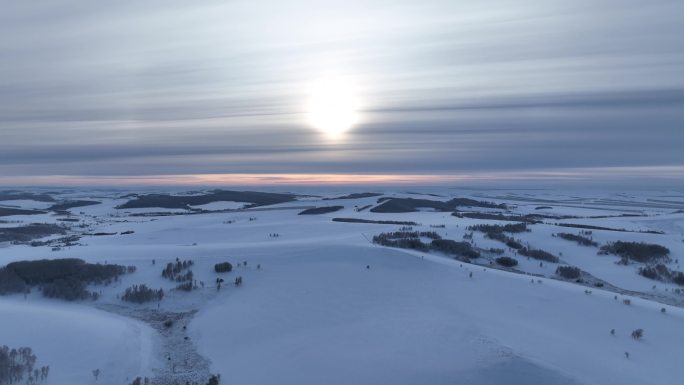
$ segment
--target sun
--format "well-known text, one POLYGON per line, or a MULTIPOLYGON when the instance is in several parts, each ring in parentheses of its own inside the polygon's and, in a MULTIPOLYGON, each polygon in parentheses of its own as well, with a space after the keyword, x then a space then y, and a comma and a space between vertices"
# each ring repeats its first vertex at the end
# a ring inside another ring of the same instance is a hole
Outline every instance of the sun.
POLYGON ((355 88, 351 80, 340 77, 327 77, 312 82, 309 87, 307 104, 306 108, 308 123, 330 137, 338 137, 352 128, 359 121, 358 106, 358 100, 356 96, 355 88))

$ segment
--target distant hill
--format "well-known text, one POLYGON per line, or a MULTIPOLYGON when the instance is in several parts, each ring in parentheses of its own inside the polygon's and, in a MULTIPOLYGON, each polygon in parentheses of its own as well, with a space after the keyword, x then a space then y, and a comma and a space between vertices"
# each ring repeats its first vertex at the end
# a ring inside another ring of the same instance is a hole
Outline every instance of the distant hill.
POLYGON ((66 201, 54 204, 49 208, 50 210, 61 211, 67 210, 73 208, 82 207, 100 204, 101 202, 97 201, 87 200, 78 200, 76 201, 66 201))
POLYGON ((0 217, 4 216, 21 215, 28 215, 43 214, 46 212, 45 211, 21 209, 4 207, 0 207, 0 217))
POLYGON ((0 201, 11 200, 31 200, 43 202, 55 202, 56 200, 51 196, 47 194, 39 194, 14 190, 5 190, 0 192, 0 201))
POLYGON ((282 203, 292 201, 296 199, 295 195, 289 194, 243 191, 216 190, 203 195, 184 195, 152 194, 138 196, 117 207, 117 209, 146 208, 151 208, 155 207, 164 208, 169 208, 188 209, 192 206, 202 205, 214 202, 223 201, 243 202, 250 203, 252 207, 282 203))
POLYGON ((342 196, 325 198, 322 200, 332 200, 351 199, 357 199, 373 197, 384 195, 381 193, 363 192, 365 193, 354 193, 342 196))
POLYGON ((421 208, 431 208, 437 211, 442 211, 446 212, 453 211, 458 207, 462 206, 467 207, 479 207, 505 209, 508 207, 504 204, 497 204, 493 202, 481 201, 465 198, 457 198, 447 201, 438 201, 425 199, 403 198, 382 198, 378 201, 383 203, 371 209, 370 212, 383 213, 395 213, 414 212, 421 208))
POLYGON ((344 206, 328 206, 324 207, 318 207, 305 210, 299 213, 298 215, 311 215, 324 214, 338 211, 344 208, 344 206))

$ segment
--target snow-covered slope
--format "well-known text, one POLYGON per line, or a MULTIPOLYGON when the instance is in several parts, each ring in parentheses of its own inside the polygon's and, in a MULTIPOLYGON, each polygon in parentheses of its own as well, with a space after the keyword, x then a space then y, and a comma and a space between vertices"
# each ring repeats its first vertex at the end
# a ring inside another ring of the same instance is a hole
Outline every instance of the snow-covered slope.
MULTIPOLYGON (((677 260, 684 256, 684 213, 678 211, 676 192, 634 193, 630 196, 601 192, 504 192, 435 190, 432 195, 387 191, 382 196, 446 201, 457 196, 508 204, 508 209, 467 208, 463 211, 548 215, 540 223, 528 225, 529 232, 512 235, 526 244, 561 256, 561 263, 540 263, 505 249, 519 261, 518 271, 500 271, 486 252, 471 265, 440 254, 387 248, 369 242, 373 235, 402 228, 397 224, 332 222, 335 217, 382 221, 413 221, 415 231, 435 231, 445 238, 461 241, 471 225, 512 223, 501 221, 452 217, 450 212, 371 213, 381 197, 322 200, 343 195, 341 191, 320 192, 288 203, 220 213, 191 213, 186 210, 156 209, 119 210, 114 207, 126 202, 122 192, 95 192, 83 190, 55 196, 57 200, 96 199, 102 204, 71 209, 73 222, 58 221, 66 215, 5 216, 0 227, 16 227, 36 221, 71 225, 68 235, 80 235, 77 246, 6 245, 0 249, 0 267, 12 261, 48 258, 81 258, 87 261, 137 266, 137 271, 106 287, 92 287, 103 294, 97 302, 68 303, 42 298, 36 289, 26 300, 20 295, 0 297, 0 344, 33 347, 40 364, 51 365, 50 384, 92 383, 92 369, 101 368, 100 384, 127 384, 137 376, 192 375, 188 355, 173 355, 175 348, 194 349, 208 360, 211 373, 221 373, 222 383, 275 384, 327 383, 332 384, 622 384, 678 384, 684 355, 684 313, 681 307, 684 297, 675 283, 650 280, 637 274, 640 264, 618 265, 616 255, 597 255, 598 247, 585 247, 552 235, 561 232, 577 233, 579 229, 560 227, 556 223, 575 223, 630 231, 592 230, 592 238, 601 245, 618 240, 656 243, 670 248, 669 268, 682 271, 677 260), (162 267, 178 259, 195 261, 192 269, 199 288, 189 293, 173 290, 177 283, 160 277, 162 267), (132 305, 117 299, 126 287, 140 283, 167 291, 160 304, 132 305), (557 280, 556 266, 572 264, 607 284, 602 288, 557 280), (172 331, 159 332, 158 325, 127 318, 143 311, 182 315, 183 324, 172 331), (308 216, 297 215, 304 207, 344 205, 340 212, 308 216), (212 270, 215 262, 233 262, 232 273, 218 274, 212 270), (643 327, 643 340, 630 338, 631 331, 643 327), (245 280, 240 288, 230 284, 237 275, 245 280), (227 280, 219 291, 215 283, 218 276, 227 280)), ((472 243, 482 250, 507 247, 475 231, 472 243)), ((219 204, 204 209, 239 208, 219 204)))

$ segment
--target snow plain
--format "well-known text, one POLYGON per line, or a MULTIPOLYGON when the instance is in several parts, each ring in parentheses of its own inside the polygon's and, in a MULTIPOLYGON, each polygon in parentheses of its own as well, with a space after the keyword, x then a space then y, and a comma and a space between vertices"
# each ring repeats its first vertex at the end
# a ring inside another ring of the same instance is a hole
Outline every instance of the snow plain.
MULTIPOLYGON (((553 237, 552 233, 577 231, 553 225, 561 221, 640 231, 653 230, 664 234, 594 230, 593 238, 601 244, 622 239, 662 244, 671 250, 671 269, 684 254, 684 213, 676 213, 678 204, 684 206, 684 192, 634 192, 628 196, 607 192, 505 192, 438 190, 443 197, 386 191, 385 196, 446 200, 451 197, 468 197, 515 205, 512 213, 542 213, 585 217, 562 220, 546 220, 518 237, 534 246, 562 256, 562 263, 573 265, 634 295, 593 288, 554 279, 557 264, 531 261, 519 256, 519 272, 499 270, 481 260, 472 265, 440 255, 378 246, 368 242, 373 235, 396 230, 401 226, 331 222, 333 216, 418 222, 416 229, 438 231, 444 238, 461 240, 468 225, 500 221, 455 218, 448 212, 374 213, 355 209, 376 204, 378 197, 344 200, 324 200, 314 197, 253 210, 195 214, 161 208, 117 210, 122 192, 69 192, 69 199, 92 198, 104 203, 71 210, 84 226, 72 231, 118 233, 110 236, 83 236, 78 245, 51 252, 51 248, 16 245, 0 248, 0 266, 16 260, 75 257, 94 262, 136 265, 137 271, 111 286, 96 288, 104 293, 98 302, 66 303, 33 295, 0 297, 0 344, 33 347, 40 364, 51 365, 49 384, 95 383, 91 371, 99 367, 103 373, 97 384, 127 384, 136 376, 153 376, 164 367, 163 358, 170 354, 159 333, 145 323, 103 310, 102 304, 124 304, 116 298, 129 285, 143 283, 168 292, 158 311, 198 311, 188 326, 187 335, 196 350, 210 361, 210 371, 222 375, 222 383, 263 384, 583 384, 679 384, 684 366, 684 309, 655 301, 658 295, 681 304, 675 284, 651 281, 636 274, 637 265, 617 266, 618 256, 596 256, 596 249, 553 237), (178 258, 194 260, 193 273, 207 286, 189 293, 173 291, 174 283, 159 277, 162 266, 178 258), (300 217, 299 210, 311 206, 344 205, 342 212, 300 217), (213 272, 213 264, 224 261, 249 263, 224 276, 213 272), (239 275, 245 279, 241 288, 226 285, 218 292, 213 282, 220 276, 230 280, 239 275), (629 333, 638 327, 645 330, 644 340, 633 340, 629 333), (637 213, 639 217, 616 216, 637 213)), ((475 232, 474 243, 483 249, 502 245, 475 232)), ((0 217, 7 221, 34 222, 37 216, 0 217)), ((217 209, 242 207, 242 202, 203 207, 217 209)), ((38 221, 55 222, 58 217, 46 213, 38 221)), ((328 191, 323 196, 341 196, 345 191, 328 191)), ((136 309, 158 307, 154 305, 126 305, 136 309)))

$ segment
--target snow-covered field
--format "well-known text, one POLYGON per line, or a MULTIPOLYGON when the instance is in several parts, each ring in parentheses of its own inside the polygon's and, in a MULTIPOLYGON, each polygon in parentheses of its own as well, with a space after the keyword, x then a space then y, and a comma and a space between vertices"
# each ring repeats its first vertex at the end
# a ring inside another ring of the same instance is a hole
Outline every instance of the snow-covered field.
MULTIPOLYGON (((64 246, 57 242, 43 245, 13 244, 0 248, 0 267, 12 261, 51 258, 80 258, 89 262, 135 265, 137 271, 108 286, 90 287, 103 293, 97 301, 68 302, 43 298, 36 289, 25 298, 21 293, 0 297, 0 345, 32 347, 40 365, 51 365, 49 384, 95 384, 92 370, 101 369, 97 384, 128 384, 138 375, 159 384, 178 375, 204 384, 209 373, 221 373, 221 383, 255 384, 679 384, 684 365, 684 294, 675 283, 651 280, 637 274, 640 264, 619 265, 617 255, 597 255, 598 247, 584 246, 552 235, 561 232, 579 234, 579 228, 559 227, 558 222, 612 228, 592 231, 591 238, 600 245, 618 241, 648 242, 668 247, 670 260, 664 263, 673 271, 684 271, 684 191, 626 192, 487 191, 421 190, 421 194, 386 190, 382 196, 353 199, 322 200, 345 195, 351 191, 294 191, 308 196, 294 201, 241 210, 245 202, 219 201, 196 207, 213 213, 159 207, 116 209, 128 200, 122 191, 77 191, 52 195, 58 200, 96 199, 101 204, 73 208, 69 217, 55 213, 0 217, 2 229, 37 222, 59 223, 69 227, 67 235, 79 235, 78 245, 64 246), (445 239, 461 241, 471 225, 516 223, 497 220, 460 218, 433 209, 399 213, 370 212, 382 197, 409 198, 443 201, 459 197, 507 204, 507 210, 459 206, 460 211, 513 215, 542 214, 541 223, 527 225, 530 231, 511 235, 522 242, 561 257, 559 263, 530 260, 476 231, 471 242, 484 253, 470 264, 439 253, 385 247, 369 242, 375 234, 399 230, 402 225, 332 222, 335 217, 385 221, 414 221, 416 231, 435 231, 445 239), (173 290, 177 283, 160 277, 164 265, 177 260, 193 260, 192 270, 199 287, 191 292, 173 290), (118 298, 128 286, 141 283, 166 291, 163 301, 135 306, 118 298), (578 282, 559 279, 555 272, 559 265, 576 266, 596 281, 578 282), (497 267, 489 248, 500 248, 520 262, 515 271, 497 267), (165 331, 149 314, 179 315, 179 325, 165 331), (296 215, 306 207, 345 206, 341 211, 318 215, 296 215), (214 263, 229 261, 234 267, 231 273, 214 273, 214 263), (641 341, 629 336, 638 327, 645 331, 641 341), (196 359, 195 354, 209 361, 208 373, 196 359), (239 288, 231 284, 238 275, 245 281, 239 288), (226 279, 220 290, 215 286, 217 277, 226 279)), ((44 203, 20 200, 0 202, 9 207, 47 209, 44 203)), ((65 237, 55 234, 40 241, 65 237)))

